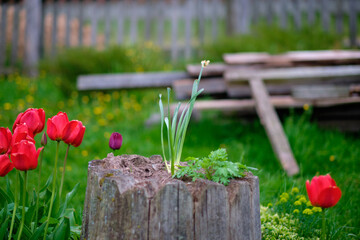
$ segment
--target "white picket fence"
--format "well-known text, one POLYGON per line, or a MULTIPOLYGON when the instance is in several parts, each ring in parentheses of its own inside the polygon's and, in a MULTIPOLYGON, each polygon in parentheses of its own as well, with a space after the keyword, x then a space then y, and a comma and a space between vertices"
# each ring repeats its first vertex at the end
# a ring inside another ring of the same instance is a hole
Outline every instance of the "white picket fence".
POLYGON ((151 42, 163 49, 170 51, 173 60, 180 58, 190 58, 202 44, 207 44, 215 41, 221 36, 250 33, 252 26, 260 21, 270 24, 276 23, 283 28, 293 28, 298 29, 307 24, 311 26, 319 21, 325 31, 334 31, 338 33, 348 32, 351 45, 355 47, 358 30, 358 15, 360 11, 360 0, 354 0, 152 0, 132 1, 128 0, 106 1, 89 0, 85 1, 49 1, 42 4, 40 0, 26 0, 19 4, 0 3, 0 73, 5 66, 11 66, 20 60, 32 56, 30 61, 36 61, 25 65, 32 66, 38 61, 33 57, 46 55, 55 56, 58 51, 65 48, 79 46, 92 46, 98 48, 104 48, 113 44, 130 45, 151 42), (41 16, 36 16, 33 12, 39 12, 41 16), (26 9, 30 10, 31 14, 26 14, 26 9))

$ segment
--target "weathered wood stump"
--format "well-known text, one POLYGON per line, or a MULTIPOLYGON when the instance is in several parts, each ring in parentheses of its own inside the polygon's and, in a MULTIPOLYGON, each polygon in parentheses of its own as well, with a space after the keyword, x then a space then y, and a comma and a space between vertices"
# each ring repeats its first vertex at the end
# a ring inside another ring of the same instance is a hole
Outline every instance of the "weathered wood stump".
POLYGON ((258 178, 249 173, 245 178, 233 180, 226 187, 220 184, 205 180, 197 180, 193 183, 174 179, 164 170, 161 156, 154 156, 147 158, 136 155, 125 155, 114 157, 112 153, 102 160, 94 160, 89 163, 86 195, 81 238, 86 240, 97 239, 202 239, 206 240, 218 239, 261 239, 259 199, 259 187, 258 178))

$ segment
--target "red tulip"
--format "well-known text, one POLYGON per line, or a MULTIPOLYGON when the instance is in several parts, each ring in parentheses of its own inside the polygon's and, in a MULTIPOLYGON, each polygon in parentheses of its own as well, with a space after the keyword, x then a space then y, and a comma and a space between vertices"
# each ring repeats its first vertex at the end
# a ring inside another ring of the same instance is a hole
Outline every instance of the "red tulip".
POLYGON ((19 142, 23 140, 27 140, 32 142, 35 143, 35 141, 32 136, 31 138, 31 134, 29 131, 28 127, 26 123, 21 123, 20 125, 19 123, 15 129, 12 139, 11 144, 12 146, 19 142))
POLYGON ((73 145, 74 147, 78 147, 82 142, 84 136, 85 130, 85 126, 83 126, 82 122, 77 120, 71 120, 66 126, 63 131, 63 140, 65 143, 73 145))
POLYGON ((11 159, 13 163, 15 168, 18 170, 24 171, 31 170, 36 168, 38 163, 38 157, 43 147, 42 147, 37 150, 34 143, 30 141, 24 140, 23 140, 18 143, 15 144, 12 148, 11 155, 11 159))
POLYGON ((59 113, 51 118, 48 119, 47 124, 47 133, 50 139, 54 141, 59 141, 63 139, 63 131, 65 127, 69 122, 67 114, 63 112, 59 112, 59 113))
POLYGON ((3 177, 7 175, 14 167, 13 163, 11 162, 10 161, 9 156, 6 154, 2 154, 4 155, 0 155, 0 176, 3 177))
POLYGON ((306 187, 309 199, 313 206, 325 208, 328 208, 336 205, 339 200, 340 200, 341 196, 341 192, 340 188, 337 187, 335 182, 328 173, 327 175, 323 176, 318 176, 313 177, 310 184, 309 180, 306 181, 306 187))
POLYGON ((120 149, 122 145, 122 141, 123 139, 121 134, 117 132, 113 132, 115 133, 112 133, 109 141, 109 146, 111 149, 116 150, 120 149))
POLYGON ((0 127, 0 154, 2 154, 7 153, 10 148, 11 144, 12 135, 10 130, 8 128, 0 127))
POLYGON ((14 131, 17 126, 22 123, 26 123, 28 127, 32 137, 39 133, 44 129, 45 121, 45 113, 43 109, 39 109, 29 108, 24 112, 19 114, 16 119, 12 129, 14 133, 14 131))

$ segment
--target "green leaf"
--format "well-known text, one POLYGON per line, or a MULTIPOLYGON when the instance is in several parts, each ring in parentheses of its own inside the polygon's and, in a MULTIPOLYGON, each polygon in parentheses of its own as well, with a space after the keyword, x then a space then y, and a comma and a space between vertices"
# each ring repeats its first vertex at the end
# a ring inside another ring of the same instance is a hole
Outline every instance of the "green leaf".
POLYGON ((60 209, 58 214, 61 218, 64 213, 66 209, 68 204, 73 198, 76 194, 78 190, 79 186, 79 184, 78 182, 75 186, 70 192, 66 194, 66 198, 64 203, 60 208, 60 209))
POLYGON ((14 196, 10 187, 10 182, 8 176, 6 176, 6 189, 8 196, 12 199, 12 203, 14 200, 14 196))
POLYGON ((54 240, 65 240, 69 238, 70 236, 70 222, 68 218, 66 216, 61 222, 60 224, 55 230, 53 237, 54 240))
POLYGON ((14 202, 12 198, 5 192, 0 188, 0 196, 3 200, 5 202, 14 202))
MULTIPOLYGON (((52 224, 58 224, 59 222, 60 221, 54 218, 50 217, 49 222, 50 226, 52 224)), ((41 223, 46 223, 47 219, 47 216, 42 217, 39 221, 41 223)))
POLYGON ((46 224, 46 222, 44 222, 41 226, 37 228, 33 234, 31 236, 29 240, 35 240, 39 239, 45 228, 46 224))
POLYGON ((5 218, 7 219, 1 224, 0 233, 0 239, 5 239, 5 236, 7 236, 9 222, 10 220, 9 218, 5 218))

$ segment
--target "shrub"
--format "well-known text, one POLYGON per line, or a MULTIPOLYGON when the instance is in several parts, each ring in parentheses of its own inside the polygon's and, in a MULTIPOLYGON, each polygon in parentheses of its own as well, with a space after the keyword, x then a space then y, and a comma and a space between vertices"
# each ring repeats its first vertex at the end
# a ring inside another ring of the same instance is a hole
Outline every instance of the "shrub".
POLYGON ((113 46, 101 51, 91 48, 81 47, 83 48, 74 48, 62 51, 54 60, 45 59, 40 66, 44 71, 59 75, 62 77, 60 87, 66 93, 74 89, 77 77, 80 75, 106 73, 140 72, 167 70, 171 70, 172 66, 168 64, 168 59, 163 52, 152 44, 148 43, 140 47, 130 47, 126 48, 121 46, 113 46))

